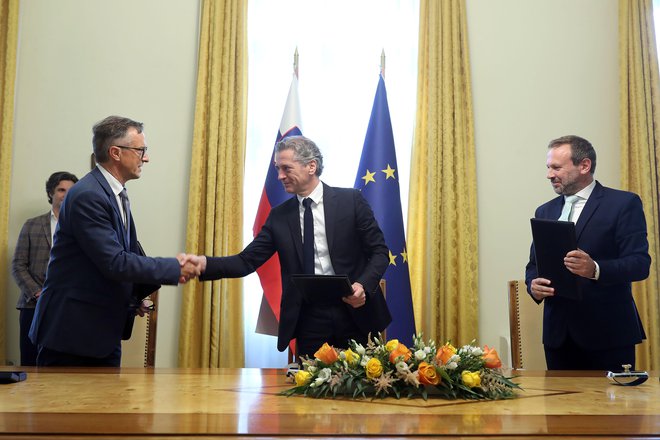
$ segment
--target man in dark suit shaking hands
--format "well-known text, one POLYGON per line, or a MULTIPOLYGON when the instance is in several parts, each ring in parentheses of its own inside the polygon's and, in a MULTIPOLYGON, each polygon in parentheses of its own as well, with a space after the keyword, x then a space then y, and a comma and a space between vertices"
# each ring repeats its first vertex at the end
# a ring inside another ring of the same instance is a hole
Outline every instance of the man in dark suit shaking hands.
POLYGON ((645 334, 632 294, 631 283, 648 277, 651 260, 648 251, 646 223, 641 200, 636 194, 604 187, 593 178, 596 166, 596 153, 588 140, 575 136, 565 136, 550 142, 547 157, 547 177, 559 196, 536 209, 535 217, 545 219, 565 219, 575 223, 578 249, 567 253, 563 261, 569 271, 579 276, 582 299, 577 300, 556 296, 550 280, 538 277, 533 245, 526 271, 526 282, 528 291, 537 303, 544 302, 543 341, 548 369, 621 370, 623 364, 635 365, 635 345, 645 339, 645 334))
POLYGON ((119 366, 121 358, 121 338, 129 336, 136 312, 136 303, 163 284, 175 285, 199 274, 199 269, 181 255, 176 258, 153 258, 145 256, 141 251, 124 186, 127 181, 140 178, 143 164, 149 161, 142 123, 123 117, 111 116, 93 126, 93 148, 97 166, 72 187, 62 204, 43 291, 38 301, 29 337, 38 347, 37 366, 119 366))
POLYGON ((323 168, 323 158, 319 149, 313 141, 302 136, 292 136, 283 140, 276 145, 274 165, 285 190, 296 196, 273 208, 261 230, 250 244, 240 253, 235 256, 199 258, 203 273, 200 279, 207 280, 230 277, 241 277, 253 272, 277 252, 281 268, 282 290, 278 336, 278 350, 284 351, 292 339, 296 338, 296 354, 310 356, 326 342, 336 347, 346 347, 350 339, 366 344, 369 332, 383 331, 392 319, 378 284, 389 262, 388 250, 382 233, 367 202, 357 190, 331 187, 320 181, 323 168), (352 294, 334 302, 321 304, 304 299, 291 280, 291 275, 304 273, 322 275, 347 275, 352 283, 352 294))

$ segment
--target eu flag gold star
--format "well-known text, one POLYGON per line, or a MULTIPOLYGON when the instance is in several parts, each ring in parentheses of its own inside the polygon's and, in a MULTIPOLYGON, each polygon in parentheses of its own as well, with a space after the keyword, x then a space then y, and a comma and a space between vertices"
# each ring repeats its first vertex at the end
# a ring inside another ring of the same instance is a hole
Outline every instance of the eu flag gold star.
POLYGON ((400 255, 402 256, 404 264, 406 261, 407 263, 407 253, 405 249, 405 247, 403 251, 400 255))
POLYGON ((375 182, 374 175, 375 177, 375 172, 370 172, 367 168, 365 176, 362 177, 362 178, 365 182, 365 186, 370 182, 375 182))
POLYGON ((396 267, 396 256, 392 254, 392 252, 388 250, 389 254, 389 264, 391 265, 395 265, 396 267))
POLYGON ((387 168, 388 169, 381 170, 382 172, 386 174, 386 179, 392 178, 395 179, 394 172, 395 174, 395 169, 392 169, 388 163, 387 168))

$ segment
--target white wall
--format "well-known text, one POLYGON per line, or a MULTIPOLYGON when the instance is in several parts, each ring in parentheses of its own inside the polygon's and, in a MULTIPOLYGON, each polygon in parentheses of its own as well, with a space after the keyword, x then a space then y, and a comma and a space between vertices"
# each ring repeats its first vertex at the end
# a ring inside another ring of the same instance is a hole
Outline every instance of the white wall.
MULTIPOLYGON (((151 160, 146 166, 141 180, 128 183, 141 241, 151 255, 171 256, 184 249, 190 150, 194 105, 199 5, 196 1, 120 0, 22 0, 20 15, 15 131, 9 234, 10 257, 23 220, 48 210, 43 185, 50 172, 65 169, 82 176, 88 169, 91 150, 91 125, 109 114, 122 114, 144 122, 151 160)), ((605 184, 618 187, 618 129, 617 0, 467 0, 468 24, 474 98, 479 206, 480 272, 480 342, 496 346, 505 357, 508 334, 506 280, 523 277, 530 239, 528 220, 537 206, 555 195, 545 179, 545 153, 548 140, 571 132, 592 140, 599 154, 597 177, 605 184)), ((181 288, 162 288, 158 339, 157 366, 176 366, 181 288)), ((18 360, 18 312, 13 308, 19 291, 11 279, 7 284, 7 360, 18 360)), ((269 137, 275 131, 269 124, 269 137)))
POLYGON ((547 145, 550 140, 568 134, 577 134, 591 141, 598 154, 596 178, 604 184, 619 187, 619 118, 617 0, 467 0, 468 31, 474 99, 475 133, 477 164, 480 253, 479 263, 480 341, 495 344, 499 335, 499 353, 507 353, 508 323, 507 280, 523 278, 531 241, 529 221, 536 207, 556 196, 545 177, 547 145))

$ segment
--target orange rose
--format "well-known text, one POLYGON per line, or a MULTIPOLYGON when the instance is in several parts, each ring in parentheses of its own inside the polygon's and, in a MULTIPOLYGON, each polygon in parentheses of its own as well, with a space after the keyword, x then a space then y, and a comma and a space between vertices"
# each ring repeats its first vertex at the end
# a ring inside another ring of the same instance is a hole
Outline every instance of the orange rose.
POLYGON ((421 362, 418 367, 418 376, 420 384, 437 385, 441 382, 441 378, 438 374, 434 366, 429 364, 426 362, 421 362))
POLYGON ((326 343, 324 343, 322 347, 314 354, 314 357, 325 364, 328 365, 332 364, 338 360, 338 354, 334 348, 326 343))
POLYGON ((402 343, 398 343, 398 344, 390 353, 389 359, 391 363, 395 363, 398 357, 403 356, 403 360, 407 362, 411 358, 412 354, 410 350, 402 343))
POLYGON ((484 361, 484 365, 488 368, 502 368, 502 363, 496 350, 492 348, 490 348, 486 345, 484 348, 484 353, 482 357, 484 361))
POLYGON ((443 365, 447 364, 452 356, 456 354, 457 350, 453 345, 447 343, 440 347, 437 351, 436 357, 436 361, 439 365, 443 365))

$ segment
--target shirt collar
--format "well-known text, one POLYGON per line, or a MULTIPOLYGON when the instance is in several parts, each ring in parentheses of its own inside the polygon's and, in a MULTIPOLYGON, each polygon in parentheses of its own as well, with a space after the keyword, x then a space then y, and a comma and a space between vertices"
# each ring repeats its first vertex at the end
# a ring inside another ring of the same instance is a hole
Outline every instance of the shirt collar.
POLYGON ((310 198, 315 204, 318 204, 323 198, 323 185, 320 179, 317 185, 311 193, 306 197, 305 197, 298 195, 297 196, 300 205, 301 203, 302 205, 302 200, 306 198, 310 198))
POLYGON ((96 164, 98 168, 103 175, 110 186, 115 196, 117 196, 124 188, 123 186, 112 174, 99 164, 96 164))
POLYGON ((594 178, 591 183, 581 190, 574 194, 583 199, 587 201, 594 189, 596 184, 596 180, 594 178))

